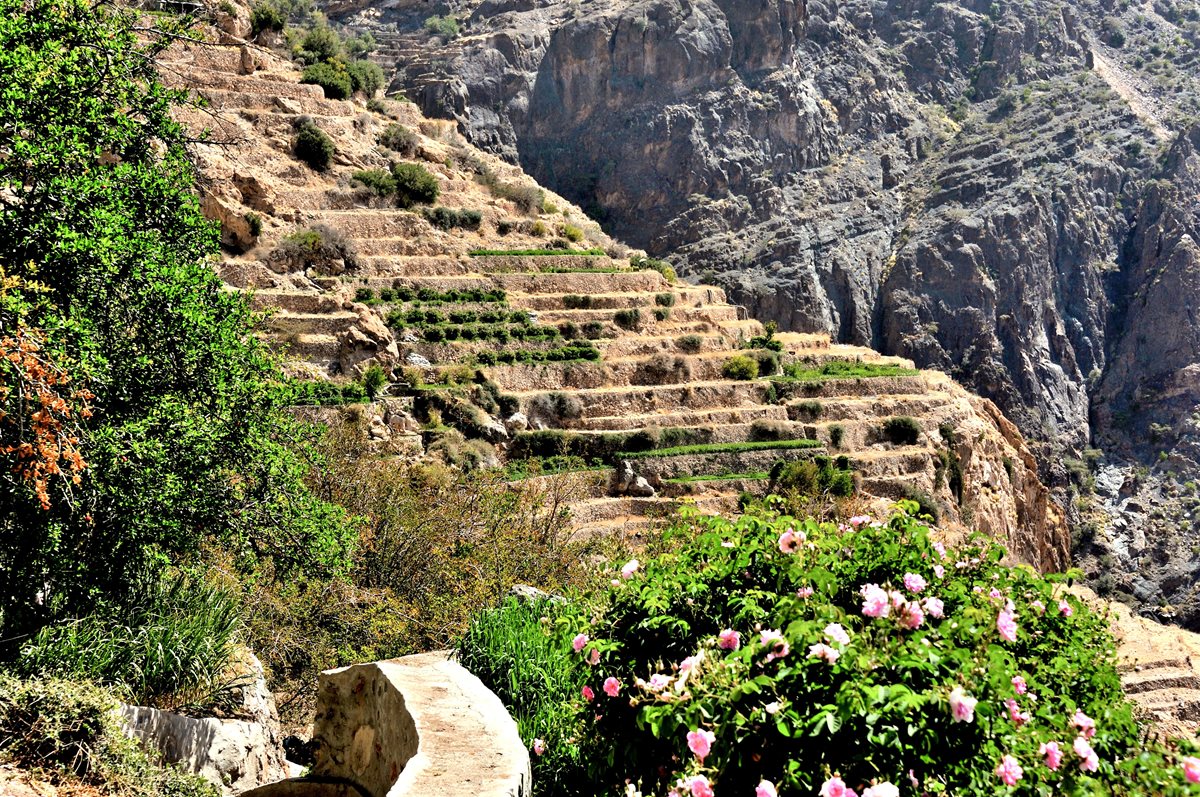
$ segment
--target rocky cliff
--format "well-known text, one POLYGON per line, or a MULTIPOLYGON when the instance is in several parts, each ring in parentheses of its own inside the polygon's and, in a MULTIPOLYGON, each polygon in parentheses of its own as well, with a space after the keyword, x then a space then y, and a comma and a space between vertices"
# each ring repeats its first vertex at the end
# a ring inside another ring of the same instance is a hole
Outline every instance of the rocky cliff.
POLYGON ((683 271, 720 284, 759 318, 890 352, 945 371, 994 401, 1033 439, 1042 472, 1082 528, 1082 560, 1100 585, 1139 605, 1175 605, 1189 624, 1200 623, 1191 591, 1200 562, 1190 553, 1200 534, 1191 517, 1191 483, 1198 474, 1191 421, 1198 393, 1194 293, 1197 234, 1196 163, 1200 14, 1194 3, 1101 0, 955 3, 837 0, 606 0, 569 4, 543 0, 361 3, 348 0, 329 9, 345 23, 372 29, 385 45, 378 58, 394 70, 393 90, 411 96, 427 113, 455 120, 461 133, 579 203, 617 236, 672 259, 683 271), (455 37, 427 33, 422 22, 434 14, 455 15, 463 30, 455 37), (1090 497, 1099 472, 1099 501, 1090 497))

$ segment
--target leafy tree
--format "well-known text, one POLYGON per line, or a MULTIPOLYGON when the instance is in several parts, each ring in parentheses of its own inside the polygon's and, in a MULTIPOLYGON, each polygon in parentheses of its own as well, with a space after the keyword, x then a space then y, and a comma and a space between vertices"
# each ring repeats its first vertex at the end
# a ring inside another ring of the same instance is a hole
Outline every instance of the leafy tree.
MULTIPOLYGON (((199 212, 188 135, 170 113, 187 95, 159 84, 154 61, 180 29, 141 30, 134 14, 103 0, 0 0, 0 185, 0 260, 9 269, 0 319, 0 338, 33 348, 40 365, 6 365, 4 411, 11 414, 18 387, 30 383, 63 400, 44 432, 75 447, 85 467, 77 470, 66 446, 44 448, 48 479, 7 478, 0 483, 0 628, 8 638, 122 597, 166 563, 195 563, 206 545, 222 545, 247 567, 265 556, 287 569, 337 570, 343 562, 351 531, 340 510, 319 501, 304 488, 310 432, 280 413, 278 365, 250 333, 254 319, 246 297, 226 291, 210 263, 218 254, 216 230, 199 212)), ((21 473, 20 451, 42 444, 29 424, 0 423, 0 471, 21 473)))
POLYGON ((327 169, 336 151, 336 146, 330 137, 308 118, 304 116, 297 125, 297 139, 294 151, 296 156, 305 162, 316 171, 323 171, 327 169))
POLYGON ((440 187, 436 177, 419 164, 395 163, 390 167, 396 186, 397 202, 400 207, 407 208, 417 204, 431 204, 435 202, 440 194, 440 187))
POLYGON ((373 98, 384 85, 386 79, 382 68, 374 62, 365 60, 358 60, 350 63, 347 68, 353 91, 360 91, 368 98, 373 98))
POLYGON ((346 70, 322 61, 305 68, 300 83, 320 85, 327 99, 344 99, 350 97, 352 90, 352 76, 346 70))

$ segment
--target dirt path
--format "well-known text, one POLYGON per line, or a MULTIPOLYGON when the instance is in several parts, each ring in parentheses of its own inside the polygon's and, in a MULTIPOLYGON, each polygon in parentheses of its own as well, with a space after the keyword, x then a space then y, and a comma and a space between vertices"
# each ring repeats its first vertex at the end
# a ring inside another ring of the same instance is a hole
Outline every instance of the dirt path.
POLYGON ((1171 132, 1161 121, 1156 107, 1157 103, 1147 97, 1137 85, 1137 81, 1112 61, 1106 58, 1097 48, 1091 50, 1093 58, 1093 68, 1096 74, 1108 83, 1113 90, 1126 101, 1132 111, 1150 130, 1160 141, 1168 142, 1173 139, 1171 132))

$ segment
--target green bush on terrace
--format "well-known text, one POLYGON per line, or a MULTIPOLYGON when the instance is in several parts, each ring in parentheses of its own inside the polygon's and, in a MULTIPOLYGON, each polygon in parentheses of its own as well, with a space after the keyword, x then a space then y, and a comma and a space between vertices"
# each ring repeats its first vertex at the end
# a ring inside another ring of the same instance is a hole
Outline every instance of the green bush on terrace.
POLYGON ((629 562, 607 591, 564 605, 508 603, 476 619, 460 644, 461 661, 505 699, 532 751, 534 793, 540 795, 714 795, 832 795, 851 788, 864 797, 896 795, 1191 795, 1184 764, 1200 768, 1194 741, 1179 740, 1177 752, 1144 738, 1121 691, 1108 622, 1064 589, 1068 576, 1041 576, 1028 567, 1002 567, 1003 549, 978 538, 962 549, 946 549, 912 515, 917 506, 903 501, 885 523, 858 516, 845 526, 773 515, 766 509, 732 521, 688 514, 662 540, 668 551, 643 564, 629 562))
POLYGON ((813 381, 842 378, 873 378, 917 375, 919 371, 894 364, 844 360, 831 360, 819 366, 809 366, 799 363, 792 364, 785 367, 783 376, 776 377, 776 381, 813 381))
POLYGON ((818 448, 822 446, 821 441, 808 439, 771 441, 717 443, 637 451, 621 452, 620 457, 629 459, 727 453, 737 453, 762 450, 778 450, 818 448))

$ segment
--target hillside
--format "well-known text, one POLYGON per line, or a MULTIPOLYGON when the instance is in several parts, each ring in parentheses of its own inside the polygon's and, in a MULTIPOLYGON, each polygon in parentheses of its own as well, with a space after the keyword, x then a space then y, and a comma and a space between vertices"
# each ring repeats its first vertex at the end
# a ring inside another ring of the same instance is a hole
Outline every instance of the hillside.
POLYGON ((1000 406, 1036 448, 1041 475, 1082 530, 1081 560, 1106 594, 1189 621, 1196 608, 1192 485, 1200 469, 1191 417, 1200 398, 1193 375, 1200 351, 1195 312, 1198 76, 1200 20, 1195 4, 1176 2, 897 2, 606 0, 581 6, 547 2, 347 2, 326 5, 338 19, 386 44, 375 57, 393 73, 392 91, 408 95, 431 115, 453 120, 464 135, 577 202, 622 239, 677 262, 682 272, 722 286, 757 318, 912 359, 921 367, 941 369, 1000 406), (432 14, 456 16, 461 35, 431 34, 423 22, 432 14))
POLYGON ((346 381, 375 363, 394 369, 395 381, 372 407, 371 433, 382 452, 508 467, 516 478, 565 467, 574 519, 581 532, 637 531, 649 518, 672 511, 685 496, 707 510, 732 509, 741 492, 764 493, 776 462, 829 456, 831 465, 851 470, 866 496, 920 496, 950 524, 968 523, 1007 542, 1016 557, 1049 569, 1065 564, 1068 538, 1019 434, 991 403, 972 396, 945 376, 860 347, 832 344, 826 335, 783 334, 759 349, 740 348, 765 331, 715 288, 675 281, 663 265, 635 258, 554 193, 523 211, 512 198, 535 188, 529 177, 460 141, 446 123, 426 120, 411 103, 388 103, 370 111, 357 102, 325 100, 319 87, 300 85, 294 66, 267 50, 232 41, 224 45, 177 45, 162 62, 165 77, 208 98, 210 109, 192 112, 189 124, 213 127, 216 143, 197 146, 208 187, 204 207, 221 222, 229 251, 221 270, 231 286, 253 290, 259 307, 276 311, 266 325, 301 377, 346 381), (481 214, 475 229, 439 230, 422 211, 393 208, 350 184, 352 171, 385 166, 399 155, 375 143, 388 124, 401 124, 412 134, 408 159, 425 165, 442 186, 438 206, 481 214), (315 172, 292 155, 293 128, 300 115, 306 115, 333 139, 338 153, 327 172, 315 172), (731 378, 726 363, 741 353, 765 363, 761 378, 731 378), (320 255, 296 256, 296 234, 316 230, 320 255), (545 251, 552 234, 576 226, 583 240, 545 251), (883 429, 890 419, 911 417, 916 421, 898 436, 883 429), (636 476, 621 484, 609 466, 629 461, 636 476), (248 216, 260 218, 259 235, 250 235, 248 216), (535 362, 548 355, 568 361, 535 362), (564 465, 556 456, 579 455, 564 465))

